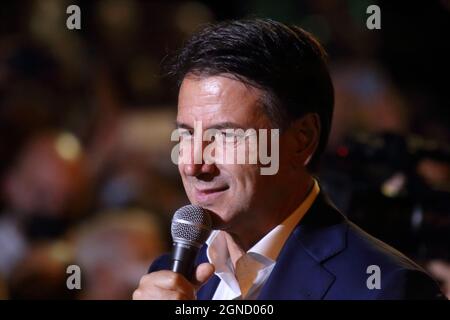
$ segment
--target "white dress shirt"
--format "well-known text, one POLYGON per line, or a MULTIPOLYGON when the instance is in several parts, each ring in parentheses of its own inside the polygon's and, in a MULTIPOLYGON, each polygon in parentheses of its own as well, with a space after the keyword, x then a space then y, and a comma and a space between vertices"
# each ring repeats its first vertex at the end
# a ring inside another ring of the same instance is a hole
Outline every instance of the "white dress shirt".
POLYGON ((241 257, 236 261, 236 271, 232 263, 227 244, 225 231, 214 230, 206 242, 208 246, 207 251, 207 255, 209 262, 215 266, 215 273, 221 280, 213 296, 213 300, 239 300, 244 299, 249 300, 253 300, 257 298, 264 284, 269 277, 276 263, 279 254, 287 239, 295 227, 309 209, 320 191, 318 183, 314 180, 313 186, 305 199, 296 210, 281 223, 275 227, 261 239, 241 257))

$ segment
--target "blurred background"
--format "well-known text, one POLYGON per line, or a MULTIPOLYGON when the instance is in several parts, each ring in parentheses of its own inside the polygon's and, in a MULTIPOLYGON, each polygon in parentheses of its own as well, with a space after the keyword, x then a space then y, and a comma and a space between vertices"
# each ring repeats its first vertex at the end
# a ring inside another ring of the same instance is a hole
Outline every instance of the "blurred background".
POLYGON ((97 1, 24 0, 1 2, 0 18, 0 299, 129 299, 139 280, 155 257, 170 249, 169 219, 176 209, 188 203, 176 167, 170 160, 170 137, 176 113, 176 91, 161 74, 161 62, 202 24, 229 19, 252 17, 266 17, 297 24, 316 35, 327 49, 336 92, 335 116, 329 145, 318 176, 340 209, 363 228, 407 254, 433 273, 450 298, 450 126, 449 79, 450 0, 428 1, 420 3, 366 0, 323 0, 174 1, 101 0, 97 1), (81 266, 82 290, 68 290, 66 286, 66 267, 72 264, 81 266), (366 7, 375 3, 381 7, 381 30, 368 30, 366 7), (81 8, 81 30, 68 30, 66 8, 75 3, 81 8))

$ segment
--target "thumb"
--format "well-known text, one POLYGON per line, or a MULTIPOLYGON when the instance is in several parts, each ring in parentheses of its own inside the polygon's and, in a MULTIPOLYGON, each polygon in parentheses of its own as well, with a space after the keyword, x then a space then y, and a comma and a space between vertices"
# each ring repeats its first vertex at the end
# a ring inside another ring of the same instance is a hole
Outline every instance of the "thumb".
POLYGON ((213 274, 215 270, 214 266, 212 264, 208 263, 201 263, 197 268, 195 274, 195 278, 194 283, 193 283, 197 290, 202 285, 207 282, 207 281, 213 274))

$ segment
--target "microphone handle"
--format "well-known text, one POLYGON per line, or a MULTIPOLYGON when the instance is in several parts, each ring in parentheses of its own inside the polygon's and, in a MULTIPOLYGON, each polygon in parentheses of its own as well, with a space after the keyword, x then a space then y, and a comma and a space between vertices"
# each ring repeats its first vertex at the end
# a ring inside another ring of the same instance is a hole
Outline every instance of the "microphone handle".
POLYGON ((175 242, 173 243, 172 258, 172 264, 171 271, 182 274, 182 275, 191 282, 194 278, 194 270, 195 262, 197 255, 199 249, 195 246, 191 246, 181 243, 175 242))

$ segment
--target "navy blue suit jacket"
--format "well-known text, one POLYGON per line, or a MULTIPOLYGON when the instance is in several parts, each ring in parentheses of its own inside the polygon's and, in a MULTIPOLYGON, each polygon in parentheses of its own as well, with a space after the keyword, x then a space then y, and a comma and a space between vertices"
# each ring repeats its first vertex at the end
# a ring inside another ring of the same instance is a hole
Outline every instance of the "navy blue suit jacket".
MULTIPOLYGON (((301 221, 295 228, 282 248, 273 271, 264 285, 257 299, 284 299, 288 300, 307 299, 429 299, 443 298, 438 286, 432 278, 420 267, 399 252, 377 239, 364 232, 339 212, 323 192, 320 192, 312 206, 301 221), (367 273, 367 269, 371 264, 380 267, 381 285, 380 289, 368 289, 367 280, 372 273, 367 273)), ((214 275, 197 291, 197 298, 204 300, 212 298, 221 279, 214 275)), ((170 269, 170 255, 166 254, 157 259, 150 267, 149 272, 170 269)), ((206 244, 201 248, 196 264, 208 262, 206 254, 206 244)))

